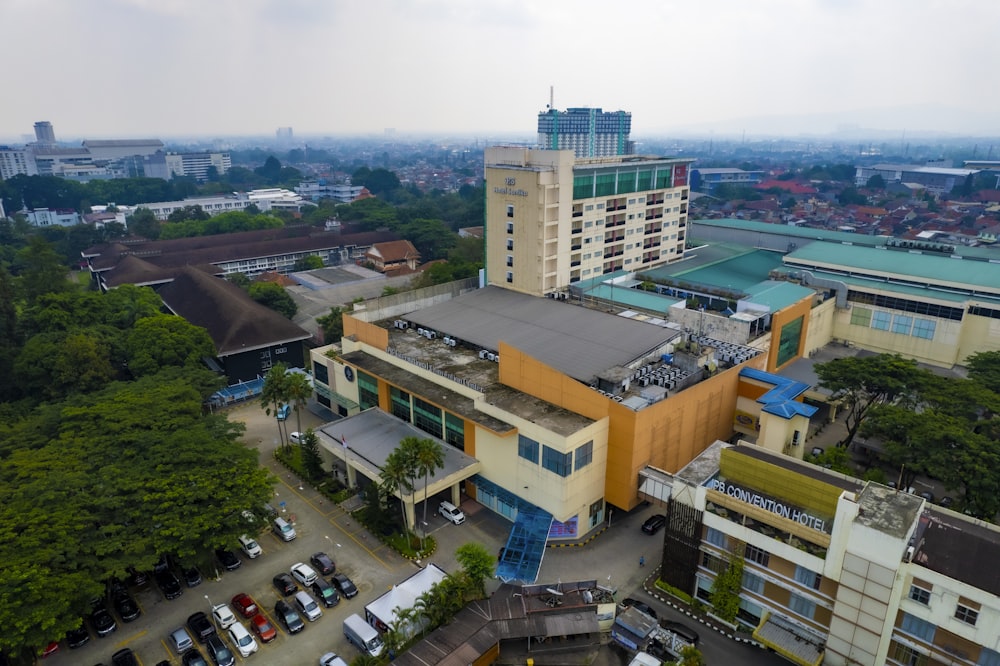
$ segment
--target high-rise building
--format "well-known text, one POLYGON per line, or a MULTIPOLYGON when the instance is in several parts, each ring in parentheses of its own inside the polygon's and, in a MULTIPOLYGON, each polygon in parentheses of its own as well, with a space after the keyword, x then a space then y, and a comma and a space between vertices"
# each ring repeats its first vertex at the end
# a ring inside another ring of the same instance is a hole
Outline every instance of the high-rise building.
POLYGON ((39 121, 34 123, 34 130, 37 143, 42 144, 55 144, 56 142, 53 125, 48 121, 39 121))
POLYGON ((689 166, 694 159, 643 156, 587 158, 575 158, 572 150, 544 150, 502 146, 485 150, 486 206, 486 271, 487 282, 527 294, 546 295, 579 281, 622 270, 639 270, 681 259, 684 255, 689 191, 689 166))
POLYGON ((604 112, 599 108, 570 108, 565 111, 561 111, 552 108, 538 115, 538 147, 551 150, 573 150, 577 157, 594 157, 624 155, 634 154, 634 144, 630 140, 631 114, 623 111, 604 112))
POLYGON ((33 153, 25 148, 17 148, 0 145, 0 179, 6 180, 18 174, 29 175, 37 175, 38 172, 33 153))

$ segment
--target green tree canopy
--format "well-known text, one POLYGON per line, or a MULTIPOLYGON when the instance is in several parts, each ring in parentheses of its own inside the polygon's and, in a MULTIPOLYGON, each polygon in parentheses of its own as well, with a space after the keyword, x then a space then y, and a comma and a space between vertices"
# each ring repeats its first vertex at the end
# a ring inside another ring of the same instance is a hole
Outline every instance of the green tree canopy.
POLYGON ((283 287, 275 283, 267 282, 258 282, 250 285, 248 293, 253 300, 266 306, 290 319, 297 313, 297 306, 292 298, 283 287))
POLYGON ((316 320, 322 333, 322 339, 325 344, 339 343, 343 335, 343 315, 346 309, 339 306, 333 306, 327 315, 319 316, 316 320))
POLYGON ((215 356, 214 344, 205 329, 191 324, 181 317, 173 315, 158 314, 138 320, 128 334, 126 343, 129 370, 136 377, 152 374, 167 366, 194 366, 199 364, 202 358, 215 356))

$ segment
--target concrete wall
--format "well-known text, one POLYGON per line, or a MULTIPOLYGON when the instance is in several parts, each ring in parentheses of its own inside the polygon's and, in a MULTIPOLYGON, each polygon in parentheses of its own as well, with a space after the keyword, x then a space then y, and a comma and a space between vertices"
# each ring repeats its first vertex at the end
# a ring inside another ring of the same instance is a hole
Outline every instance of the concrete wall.
POLYGON ((748 344, 750 333, 750 327, 749 322, 741 321, 713 313, 683 308, 669 308, 666 314, 666 319, 680 325, 698 335, 705 335, 726 342, 744 345, 748 344))
POLYGON ((426 308, 446 301, 459 295, 478 288, 478 278, 469 278, 452 282, 380 297, 360 303, 354 305, 354 310, 349 315, 366 322, 373 322, 396 317, 404 317, 407 313, 426 308))

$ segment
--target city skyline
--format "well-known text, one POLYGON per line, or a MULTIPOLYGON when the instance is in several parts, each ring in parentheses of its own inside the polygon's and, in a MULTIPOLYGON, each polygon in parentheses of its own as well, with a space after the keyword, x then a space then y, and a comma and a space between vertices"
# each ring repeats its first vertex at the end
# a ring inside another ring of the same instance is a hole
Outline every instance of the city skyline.
POLYGON ((539 4, 524 1, 463 3, 458 0, 353 3, 312 0, 217 0, 207 3, 190 0, 9 0, 0 7, 8 52, 32 54, 7 71, 8 103, 0 107, 0 141, 20 142, 38 120, 51 120, 59 140, 81 137, 272 136, 278 127, 292 127, 296 136, 381 134, 390 127, 400 134, 534 135, 536 113, 545 110, 553 85, 555 108, 588 106, 632 112, 634 136, 701 133, 820 134, 853 128, 966 135, 1000 135, 1000 92, 988 84, 992 28, 1000 23, 1000 4, 961 0, 943 5, 927 0, 866 3, 855 0, 765 0, 760 3, 669 4, 643 0, 613 7, 593 0, 539 4))

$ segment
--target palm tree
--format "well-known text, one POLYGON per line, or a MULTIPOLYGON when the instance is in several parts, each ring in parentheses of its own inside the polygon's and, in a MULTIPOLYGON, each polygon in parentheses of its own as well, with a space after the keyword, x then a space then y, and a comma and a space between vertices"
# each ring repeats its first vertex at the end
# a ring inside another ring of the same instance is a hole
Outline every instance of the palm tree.
MULTIPOLYGON (((261 394, 261 404, 266 414, 270 416, 273 412, 276 418, 280 405, 288 401, 287 378, 287 366, 281 362, 271 368, 265 376, 261 394)), ((279 435, 279 440, 284 448, 285 440, 282 430, 282 422, 278 419, 277 424, 279 435)))
POLYGON ((300 410, 306 403, 307 399, 312 396, 313 388, 308 378, 305 374, 298 372, 294 372, 286 374, 286 394, 289 401, 293 406, 296 416, 297 431, 302 433, 300 410))
POLYGON ((402 446, 392 451, 387 457, 380 472, 381 486, 383 490, 389 494, 396 493, 399 498, 403 516, 404 532, 409 535, 410 529, 406 516, 404 494, 413 493, 413 467, 412 458, 402 446))
POLYGON ((414 440, 412 444, 417 474, 424 476, 424 493, 423 522, 426 526, 428 486, 429 476, 438 469, 444 469, 444 449, 440 443, 430 438, 411 438, 404 440, 414 440))

